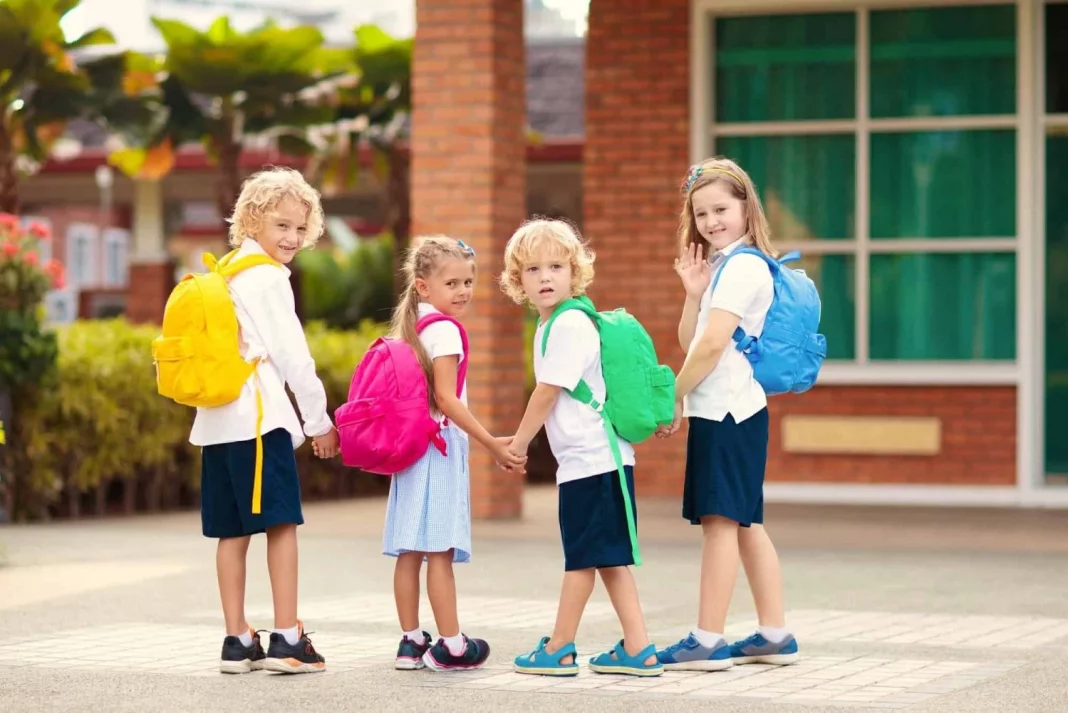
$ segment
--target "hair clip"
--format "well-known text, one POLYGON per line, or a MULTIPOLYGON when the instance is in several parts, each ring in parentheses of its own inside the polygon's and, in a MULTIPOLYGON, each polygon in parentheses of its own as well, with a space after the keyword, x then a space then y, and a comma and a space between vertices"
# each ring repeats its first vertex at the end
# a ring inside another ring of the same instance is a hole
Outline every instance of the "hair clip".
POLYGON ((469 256, 475 256, 475 250, 469 246, 463 241, 458 239, 457 242, 458 246, 469 256))
POLYGON ((700 165, 692 165, 689 171, 684 186, 684 190, 688 192, 692 187, 695 181, 701 176, 705 169, 700 165))

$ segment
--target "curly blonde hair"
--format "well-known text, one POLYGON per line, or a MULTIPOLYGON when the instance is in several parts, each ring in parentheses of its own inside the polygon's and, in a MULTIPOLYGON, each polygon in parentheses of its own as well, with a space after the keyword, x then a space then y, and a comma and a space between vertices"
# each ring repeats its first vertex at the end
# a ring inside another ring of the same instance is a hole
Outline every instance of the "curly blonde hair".
POLYGON ((456 239, 442 235, 416 237, 411 243, 401 270, 405 278, 405 287, 392 314, 390 336, 405 341, 414 351, 428 381, 429 404, 432 410, 437 408, 434 387, 434 378, 431 358, 420 340, 416 327, 418 320, 418 309, 421 299, 416 286, 416 279, 428 279, 435 271, 442 260, 448 258, 468 260, 475 264, 474 251, 456 239))
POLYGON ((714 157, 692 166, 682 186, 684 201, 679 220, 678 237, 678 246, 681 253, 685 253, 694 242, 702 248, 704 256, 708 257, 712 251, 710 245, 699 233, 693 211, 692 196, 695 191, 713 183, 723 183, 735 198, 745 203, 746 213, 746 232, 751 243, 760 251, 771 257, 777 257, 778 253, 772 245, 769 224, 752 178, 735 162, 725 157, 714 157))
POLYGON ((305 239, 302 247, 313 247, 324 233, 324 217, 319 192, 312 187, 297 170, 281 167, 273 167, 258 172, 248 177, 244 182, 232 214, 226 221, 230 223, 229 242, 234 248, 239 247, 246 238, 254 236, 261 230, 268 215, 286 197, 292 198, 305 206, 307 214, 305 239))
POLYGON ((594 266, 595 254, 581 238, 578 230, 569 222, 557 219, 535 218, 522 224, 508 241, 504 254, 505 269, 500 278, 501 289, 517 304, 523 304, 529 301, 522 286, 521 277, 523 269, 538 257, 546 254, 559 256, 561 260, 570 263, 572 273, 571 284, 571 295, 576 296, 584 294, 594 278, 594 266))

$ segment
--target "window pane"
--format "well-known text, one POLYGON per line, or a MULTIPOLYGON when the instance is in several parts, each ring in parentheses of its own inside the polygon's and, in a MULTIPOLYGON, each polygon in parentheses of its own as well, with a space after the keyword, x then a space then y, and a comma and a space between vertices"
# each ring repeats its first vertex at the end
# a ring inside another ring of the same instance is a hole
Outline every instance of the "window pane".
POLYGON ((1016 346, 1015 255, 1011 253, 983 254, 878 254, 871 257, 870 355, 872 359, 930 360, 1014 359, 1016 346))
POLYGON ((1045 33, 1046 65, 1046 112, 1051 113, 1068 113, 1068 42, 1063 41, 1068 35, 1068 4, 1050 4, 1046 6, 1045 33))
POLYGON ((855 142, 853 134, 845 135, 775 136, 769 137, 722 137, 717 139, 716 152, 736 161, 749 173, 755 184, 768 216, 773 239, 779 241, 798 241, 816 239, 846 239, 854 237, 855 183, 855 142))
POLYGON ((718 18, 715 25, 715 117, 719 122, 746 122, 853 118, 855 114, 855 13, 718 18))
POLYGON ((1016 143, 1014 130, 908 132, 871 134, 871 209, 870 234, 872 238, 1013 237, 1016 233, 1015 175, 1016 143))
POLYGON ((819 330, 827 339, 828 359, 838 359, 851 360, 855 358, 855 257, 851 255, 834 255, 804 254, 799 262, 786 263, 790 267, 803 269, 813 280, 818 288, 821 300, 821 316, 819 330))
POLYGON ((871 117, 1015 114, 1016 84, 1016 9, 1011 5, 995 6, 951 7, 885 11, 873 11, 870 16, 871 40, 871 117))
POLYGON ((1068 424, 1068 202, 1064 198, 1068 193, 1068 135, 1051 135, 1046 138, 1046 274, 1045 359, 1046 467, 1048 472, 1068 473, 1068 438, 1064 437, 1068 424))

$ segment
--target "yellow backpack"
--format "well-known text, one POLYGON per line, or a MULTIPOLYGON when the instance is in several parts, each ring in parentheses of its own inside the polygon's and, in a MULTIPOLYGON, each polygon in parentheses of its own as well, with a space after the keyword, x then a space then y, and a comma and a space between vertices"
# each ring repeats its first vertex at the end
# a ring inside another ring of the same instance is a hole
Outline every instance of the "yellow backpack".
MULTIPOLYGON (((259 360, 250 363, 240 355, 238 321, 227 281, 240 272, 253 266, 278 263, 265 255, 250 255, 236 260, 235 250, 218 260, 208 252, 201 257, 209 272, 201 274, 187 274, 172 291, 165 306, 161 335, 152 341, 152 353, 156 368, 158 393, 180 404, 195 407, 215 407, 224 405, 237 399, 244 385, 255 372, 259 360)), ((257 384, 256 461, 252 508, 254 514, 260 514, 262 483, 262 454, 261 425, 263 414, 261 393, 257 384)))

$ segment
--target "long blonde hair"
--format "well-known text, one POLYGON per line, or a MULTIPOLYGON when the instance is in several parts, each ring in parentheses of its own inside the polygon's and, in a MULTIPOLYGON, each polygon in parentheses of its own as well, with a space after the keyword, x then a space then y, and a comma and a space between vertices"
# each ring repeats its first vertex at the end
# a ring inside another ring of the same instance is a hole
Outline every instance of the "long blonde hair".
POLYGON ((443 235, 417 237, 407 252, 405 261, 401 269, 405 277, 405 288, 392 314, 390 336, 406 341, 413 349, 427 377, 430 407, 437 410, 432 362, 419 337, 416 327, 419 317, 419 306, 421 299, 416 286, 416 279, 426 280, 434 273, 442 259, 452 258, 469 260, 475 264, 474 251, 459 241, 443 235))
POLYGON ((699 233, 693 211, 692 196, 695 191, 710 184, 721 182, 730 189, 731 194, 745 204, 746 220, 746 233, 751 243, 760 251, 771 257, 777 257, 778 253, 771 244, 770 228, 757 191, 749 175, 735 162, 724 157, 714 157, 691 167, 682 186, 684 202, 680 216, 678 234, 680 253, 685 253, 693 242, 701 247, 706 258, 710 255, 710 244, 699 233))

